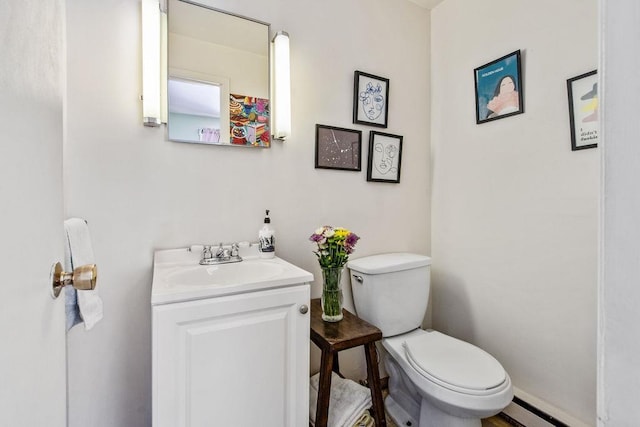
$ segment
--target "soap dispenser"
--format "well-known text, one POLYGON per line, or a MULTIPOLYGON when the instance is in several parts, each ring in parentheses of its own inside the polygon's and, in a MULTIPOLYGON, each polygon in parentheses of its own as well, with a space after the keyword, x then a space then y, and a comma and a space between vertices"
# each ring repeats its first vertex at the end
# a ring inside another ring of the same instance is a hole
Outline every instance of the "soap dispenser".
POLYGON ((271 225, 271 221, 269 215, 270 210, 266 210, 266 215, 264 219, 264 223, 263 227, 259 230, 259 252, 261 258, 273 258, 275 255, 275 232, 271 225))

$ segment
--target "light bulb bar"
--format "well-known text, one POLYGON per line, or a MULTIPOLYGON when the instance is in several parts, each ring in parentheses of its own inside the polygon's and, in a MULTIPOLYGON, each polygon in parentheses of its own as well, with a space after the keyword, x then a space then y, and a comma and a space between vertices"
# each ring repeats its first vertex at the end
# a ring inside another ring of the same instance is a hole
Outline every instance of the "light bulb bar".
POLYGON ((158 0, 142 0, 141 4, 142 8, 142 74, 143 86, 142 91, 143 113, 143 125, 154 127, 160 126, 161 122, 160 91, 160 68, 161 58, 160 53, 161 45, 160 41, 161 33, 161 23, 160 6, 158 0))
POLYGON ((283 140, 291 135, 291 110, 290 67, 289 34, 284 31, 280 31, 275 34, 273 41, 274 53, 274 113, 273 138, 283 140))

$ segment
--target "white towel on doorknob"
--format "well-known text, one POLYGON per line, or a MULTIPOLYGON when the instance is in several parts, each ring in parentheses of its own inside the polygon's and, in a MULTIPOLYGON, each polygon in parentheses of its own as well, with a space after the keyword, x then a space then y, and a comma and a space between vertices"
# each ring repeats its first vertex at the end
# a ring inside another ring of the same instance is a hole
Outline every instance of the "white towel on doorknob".
MULTIPOLYGON (((78 291, 71 286, 65 286, 65 304, 68 330, 77 323, 84 322, 86 331, 92 329, 97 322, 101 320, 103 316, 103 304, 98 292, 97 287, 93 290, 84 290, 78 291)), ((65 246, 65 271, 73 271, 74 268, 89 264, 95 263, 88 226, 85 220, 78 218, 69 218, 64 223, 67 243, 65 246)))
MULTIPOLYGON (((360 420, 367 409, 372 406, 371 393, 369 389, 359 384, 352 380, 343 378, 332 372, 329 409, 327 427, 352 427, 360 420)), ((315 425, 315 421, 319 380, 319 372, 310 378, 310 403, 309 408, 311 424, 315 425)))

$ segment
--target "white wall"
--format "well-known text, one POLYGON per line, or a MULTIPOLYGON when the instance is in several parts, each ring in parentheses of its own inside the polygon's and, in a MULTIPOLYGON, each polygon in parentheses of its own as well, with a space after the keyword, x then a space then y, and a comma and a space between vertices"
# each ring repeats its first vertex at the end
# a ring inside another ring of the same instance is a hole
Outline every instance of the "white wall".
POLYGON ((640 179, 640 147, 637 136, 640 132, 636 108, 640 84, 636 74, 640 64, 639 55, 629 55, 630 41, 640 38, 640 9, 636 0, 609 2, 601 0, 601 27, 603 34, 601 48, 604 54, 601 60, 603 87, 606 92, 602 100, 604 115, 602 130, 604 139, 602 215, 602 267, 599 291, 599 385, 598 406, 599 426, 622 427, 636 426, 640 417, 640 408, 637 397, 640 393, 640 371, 637 366, 640 352, 640 336, 638 332, 640 323, 640 287, 640 228, 637 223, 640 216, 640 198, 638 194, 638 183, 640 179))
MULTIPOLYGON (((269 208, 278 234, 278 255, 320 276, 308 237, 317 226, 328 224, 347 226, 362 237, 354 257, 393 250, 429 253, 430 167, 429 134, 429 12, 412 4, 395 0, 301 2, 294 0, 216 2, 224 9, 272 23, 272 31, 286 29, 291 34, 293 125, 293 138, 270 149, 245 149, 166 142, 163 129, 144 128, 141 123, 139 0, 67 1, 68 80, 65 167, 66 215, 87 218, 100 271, 99 287, 105 306, 105 319, 88 333, 78 326, 68 335, 70 405, 69 426, 142 426, 150 424, 151 358, 150 296, 152 259, 154 249, 184 246, 193 243, 256 239, 265 208, 269 208), (314 169, 314 124, 319 123, 363 130, 363 153, 367 153, 369 127, 351 125, 353 73, 357 69, 390 78, 389 132, 404 135, 401 185, 366 182, 366 154, 360 173, 314 169)), ((341 364, 350 375, 365 374, 353 356, 353 362, 341 364)), ((318 353, 313 345, 312 369, 317 369, 318 353)), ((312 296, 319 296, 319 280, 312 285, 312 296)), ((353 306, 347 291, 347 306, 353 306)))
POLYGON ((538 1, 506 0, 479 2, 472 0, 447 0, 432 11, 432 183, 433 327, 470 341, 492 353, 506 368, 521 396, 571 424, 595 425, 596 387, 596 310, 599 149, 571 152, 566 79, 597 68, 597 0, 538 1), (524 114, 476 126, 473 69, 520 48, 523 54, 524 114))

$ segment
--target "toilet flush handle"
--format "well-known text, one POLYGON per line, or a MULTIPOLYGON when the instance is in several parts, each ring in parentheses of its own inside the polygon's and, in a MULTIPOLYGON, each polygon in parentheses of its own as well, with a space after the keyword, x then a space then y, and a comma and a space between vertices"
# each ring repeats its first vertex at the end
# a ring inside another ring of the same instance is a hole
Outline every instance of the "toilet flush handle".
POLYGON ((352 277, 353 275, 353 277, 357 282, 362 284, 363 282, 363 277, 358 275, 353 274, 352 277))

